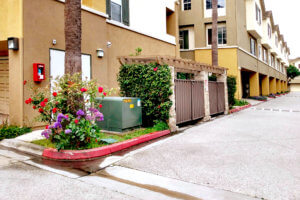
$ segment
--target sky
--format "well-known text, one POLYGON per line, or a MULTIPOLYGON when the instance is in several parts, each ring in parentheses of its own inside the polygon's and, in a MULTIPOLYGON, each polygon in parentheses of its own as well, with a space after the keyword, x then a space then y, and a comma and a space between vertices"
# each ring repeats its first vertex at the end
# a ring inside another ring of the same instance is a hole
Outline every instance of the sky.
POLYGON ((300 0, 265 0, 266 10, 272 10, 274 19, 274 23, 279 25, 280 33, 284 35, 284 39, 287 43, 291 51, 290 59, 297 58, 295 57, 300 57, 300 0))

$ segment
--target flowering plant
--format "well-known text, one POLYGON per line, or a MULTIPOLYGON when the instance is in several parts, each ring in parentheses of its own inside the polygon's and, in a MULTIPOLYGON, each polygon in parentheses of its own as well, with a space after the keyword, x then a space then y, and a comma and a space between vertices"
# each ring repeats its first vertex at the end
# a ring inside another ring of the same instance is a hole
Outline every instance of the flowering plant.
POLYGON ((88 81, 82 79, 80 74, 68 75, 68 74, 58 78, 53 82, 52 92, 50 95, 48 90, 33 90, 34 95, 25 101, 26 104, 32 105, 33 109, 38 110, 39 114, 39 121, 50 123, 42 133, 43 136, 48 139, 54 144, 58 150, 63 149, 79 149, 86 148, 91 141, 91 140, 95 141, 99 140, 98 136, 100 131, 95 122, 104 120, 104 116, 98 109, 102 108, 102 104, 95 101, 97 96, 104 98, 107 94, 102 87, 97 87, 95 80, 88 81))

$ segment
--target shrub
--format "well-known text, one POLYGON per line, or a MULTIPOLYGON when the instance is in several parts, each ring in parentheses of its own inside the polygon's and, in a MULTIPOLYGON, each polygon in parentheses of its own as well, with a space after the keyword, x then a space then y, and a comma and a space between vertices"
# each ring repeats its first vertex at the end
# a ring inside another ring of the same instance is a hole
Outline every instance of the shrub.
POLYGON ((236 84, 236 77, 232 76, 228 76, 227 79, 228 95, 228 100, 229 106, 233 106, 235 104, 235 100, 236 84))
POLYGON ((267 97, 263 96, 255 96, 253 97, 249 97, 249 99, 251 99, 261 101, 266 101, 267 99, 267 97))
POLYGON ((142 102, 142 110, 143 126, 151 126, 154 124, 154 120, 157 120, 165 122, 169 119, 169 111, 172 105, 172 102, 169 98, 172 93, 171 86, 171 75, 169 67, 166 65, 161 66, 154 63, 149 64, 139 64, 125 65, 121 66, 120 71, 118 77, 120 88, 120 92, 121 96, 130 97, 139 97, 142 102))
POLYGON ((244 106, 249 104, 247 101, 243 100, 235 100, 235 102, 234 106, 244 106))
POLYGON ((268 96, 271 98, 276 98, 276 94, 272 93, 268 96))
POLYGON ((95 125, 95 121, 103 121, 103 116, 96 107, 101 108, 101 104, 96 105, 95 101, 97 93, 103 97, 107 95, 104 91, 102 87, 97 87, 95 80, 88 81, 81 78, 81 74, 69 75, 67 74, 57 78, 52 89, 53 91, 51 95, 49 94, 49 90, 31 88, 33 91, 33 96, 25 101, 26 104, 30 105, 40 113, 38 120, 42 122, 47 122, 50 124, 45 128, 47 129, 41 133, 54 144, 58 150, 63 149, 81 149, 87 147, 91 140, 99 140, 98 135, 100 132, 99 128, 95 125))
POLYGON ((214 75, 212 75, 208 77, 209 81, 217 81, 217 76, 213 74, 214 75))
POLYGON ((31 132, 31 128, 25 127, 19 128, 21 127, 13 126, 3 125, 1 126, 0 127, 0 141, 4 139, 8 139, 17 137, 26 133, 31 132))

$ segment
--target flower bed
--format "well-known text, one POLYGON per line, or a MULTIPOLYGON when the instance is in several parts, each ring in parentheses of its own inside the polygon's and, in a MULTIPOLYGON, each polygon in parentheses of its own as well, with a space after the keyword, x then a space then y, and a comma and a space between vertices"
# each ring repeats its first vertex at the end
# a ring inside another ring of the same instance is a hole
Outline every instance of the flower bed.
POLYGON ((236 108, 230 110, 229 112, 230 114, 241 111, 242 110, 246 109, 252 106, 253 105, 250 104, 236 108))
POLYGON ((51 159, 60 160, 86 160, 96 158, 107 155, 133 146, 142 143, 161 137, 170 134, 170 130, 163 130, 165 131, 160 131, 140 136, 136 138, 131 139, 121 142, 102 147, 85 150, 64 150, 58 151, 57 149, 49 148, 45 149, 43 153, 43 157, 51 159))

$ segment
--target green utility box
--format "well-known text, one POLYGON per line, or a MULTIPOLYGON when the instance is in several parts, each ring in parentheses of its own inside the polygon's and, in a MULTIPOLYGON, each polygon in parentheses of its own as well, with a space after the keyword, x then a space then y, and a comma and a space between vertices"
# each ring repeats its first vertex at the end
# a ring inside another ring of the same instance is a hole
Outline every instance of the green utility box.
POLYGON ((104 116, 104 121, 98 122, 97 123, 97 124, 100 128, 104 130, 118 132, 122 132, 123 130, 139 126, 143 125, 142 124, 142 112, 141 101, 139 98, 121 97, 107 97, 103 98, 97 98, 96 100, 98 104, 100 101, 103 106, 100 110, 101 114, 102 112, 104 116))

